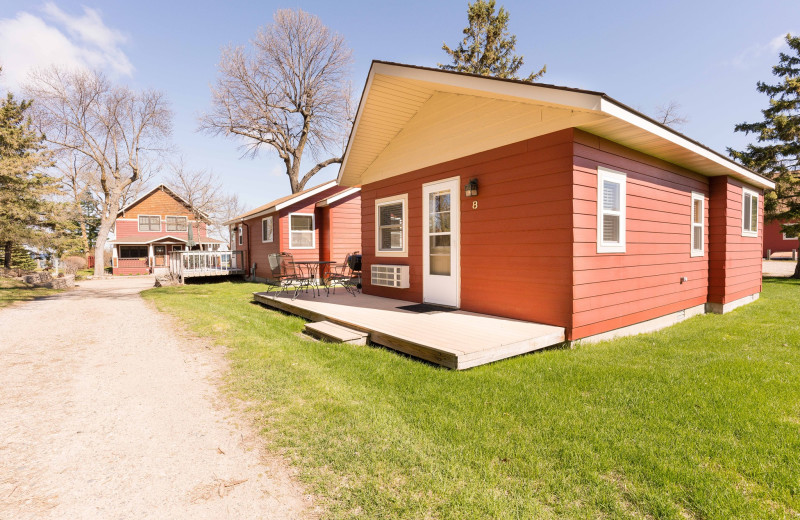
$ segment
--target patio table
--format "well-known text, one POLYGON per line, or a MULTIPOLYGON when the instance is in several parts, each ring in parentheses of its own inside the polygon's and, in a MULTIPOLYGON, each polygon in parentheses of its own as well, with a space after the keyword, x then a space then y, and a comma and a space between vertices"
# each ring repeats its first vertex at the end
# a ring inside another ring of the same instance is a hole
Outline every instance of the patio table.
MULTIPOLYGON (((321 267, 323 269, 325 268, 323 267, 337 263, 333 261, 308 261, 296 260, 290 263, 301 267, 302 270, 305 265, 306 280, 305 287, 311 287, 313 297, 315 288, 312 284, 319 279, 320 283, 325 284, 324 280, 324 276, 319 276, 321 267)), ((316 287, 317 295, 321 295, 318 285, 316 287)))

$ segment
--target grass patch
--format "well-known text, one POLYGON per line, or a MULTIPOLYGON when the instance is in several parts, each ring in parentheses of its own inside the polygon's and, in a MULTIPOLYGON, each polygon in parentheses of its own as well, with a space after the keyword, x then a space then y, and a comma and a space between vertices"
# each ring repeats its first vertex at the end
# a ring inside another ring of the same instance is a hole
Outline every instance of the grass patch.
POLYGON ((794 518, 800 516, 800 332, 797 322, 800 294, 798 280, 766 280, 761 300, 728 314, 699 316, 660 332, 574 348, 536 353, 461 372, 443 370, 381 348, 319 343, 299 336, 305 321, 251 303, 251 293, 264 287, 258 284, 226 283, 153 289, 143 293, 161 309, 178 316, 195 331, 230 347, 232 393, 254 406, 262 432, 273 447, 295 462, 312 491, 326 498, 329 518, 494 518, 719 518, 794 518))
POLYGON ((35 288, 19 280, 11 278, 0 278, 0 309, 19 301, 29 301, 40 297, 47 296, 61 292, 63 291, 58 289, 39 288, 35 288))

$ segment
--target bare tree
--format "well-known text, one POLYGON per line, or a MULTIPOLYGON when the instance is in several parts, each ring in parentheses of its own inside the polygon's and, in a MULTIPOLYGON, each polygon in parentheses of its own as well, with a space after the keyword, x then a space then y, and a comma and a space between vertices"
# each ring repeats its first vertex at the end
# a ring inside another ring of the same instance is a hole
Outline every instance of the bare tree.
POLYGON ((275 12, 273 24, 259 30, 249 50, 241 46, 224 48, 218 67, 218 80, 212 91, 212 110, 201 118, 200 128, 215 135, 238 136, 245 139, 244 155, 254 157, 263 146, 273 148, 284 163, 293 193, 302 190, 311 177, 328 165, 342 163, 342 149, 352 121, 351 91, 348 78, 352 61, 351 52, 342 36, 329 30, 317 17, 304 11, 287 9, 275 12), (301 159, 308 148, 316 162, 304 175, 300 175, 301 159))
POLYGON ((86 203, 87 197, 91 197, 91 191, 90 186, 92 182, 91 162, 84 156, 70 149, 63 149, 55 155, 54 167, 61 174, 61 184, 70 203, 77 210, 75 214, 81 233, 81 240, 83 249, 88 255, 89 247, 89 226, 86 213, 81 210, 81 205, 86 203))
POLYGON ((656 107, 655 119, 659 122, 674 129, 679 130, 683 128, 689 121, 688 117, 687 117, 680 112, 681 105, 674 101, 671 101, 666 104, 656 107))
POLYGON ((244 212, 243 206, 239 201, 237 196, 226 193, 220 180, 210 171, 205 169, 195 170, 187 168, 182 157, 170 164, 166 182, 173 190, 190 204, 197 218, 208 221, 210 235, 225 241, 229 241, 228 229, 221 224, 244 212))
POLYGON ((35 99, 36 119, 50 144, 58 151, 71 151, 87 162, 92 178, 91 182, 100 200, 101 221, 95 248, 95 275, 102 275, 105 243, 126 192, 148 172, 153 155, 162 150, 171 130, 171 112, 162 93, 151 90, 137 92, 126 87, 113 85, 100 73, 84 71, 67 71, 55 67, 33 73, 27 91, 35 99))

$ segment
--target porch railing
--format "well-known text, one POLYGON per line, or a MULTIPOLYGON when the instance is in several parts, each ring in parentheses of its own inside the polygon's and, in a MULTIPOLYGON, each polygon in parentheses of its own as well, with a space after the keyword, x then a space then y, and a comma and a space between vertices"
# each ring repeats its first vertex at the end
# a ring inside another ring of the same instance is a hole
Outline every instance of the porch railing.
POLYGON ((243 260, 243 251, 176 251, 170 253, 169 258, 170 274, 181 278, 195 276, 208 276, 244 273, 243 260))

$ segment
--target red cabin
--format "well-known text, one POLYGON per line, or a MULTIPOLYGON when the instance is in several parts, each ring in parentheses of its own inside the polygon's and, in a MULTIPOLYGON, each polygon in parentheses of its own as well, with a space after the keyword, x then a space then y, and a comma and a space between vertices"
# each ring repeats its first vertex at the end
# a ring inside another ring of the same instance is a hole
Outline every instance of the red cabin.
POLYGON ((652 330, 702 312, 724 312, 757 298, 761 290, 761 261, 763 226, 763 189, 774 187, 771 181, 601 93, 382 62, 373 62, 339 176, 341 186, 361 186, 363 293, 564 327, 567 340, 594 339, 652 330), (385 283, 386 267, 394 267, 391 283, 385 283))
POLYGON ((225 242, 207 236, 207 217, 201 212, 196 211, 190 204, 163 184, 158 186, 122 209, 118 214, 113 228, 114 238, 109 242, 113 245, 112 256, 112 270, 114 275, 165 274, 169 272, 169 256, 171 252, 188 250, 189 229, 191 225, 194 249, 203 250, 218 250, 225 242))
POLYGON ((361 200, 359 187, 350 188, 338 186, 334 180, 270 202, 226 222, 230 228, 232 249, 244 252, 244 265, 249 276, 258 281, 266 281, 272 277, 268 259, 269 253, 290 252, 296 260, 331 261, 343 262, 347 254, 361 249, 361 200))
POLYGON ((792 236, 784 231, 782 222, 773 221, 764 224, 763 258, 769 259, 772 254, 777 253, 794 253, 796 256, 798 248, 800 248, 800 239, 796 236, 792 236))

